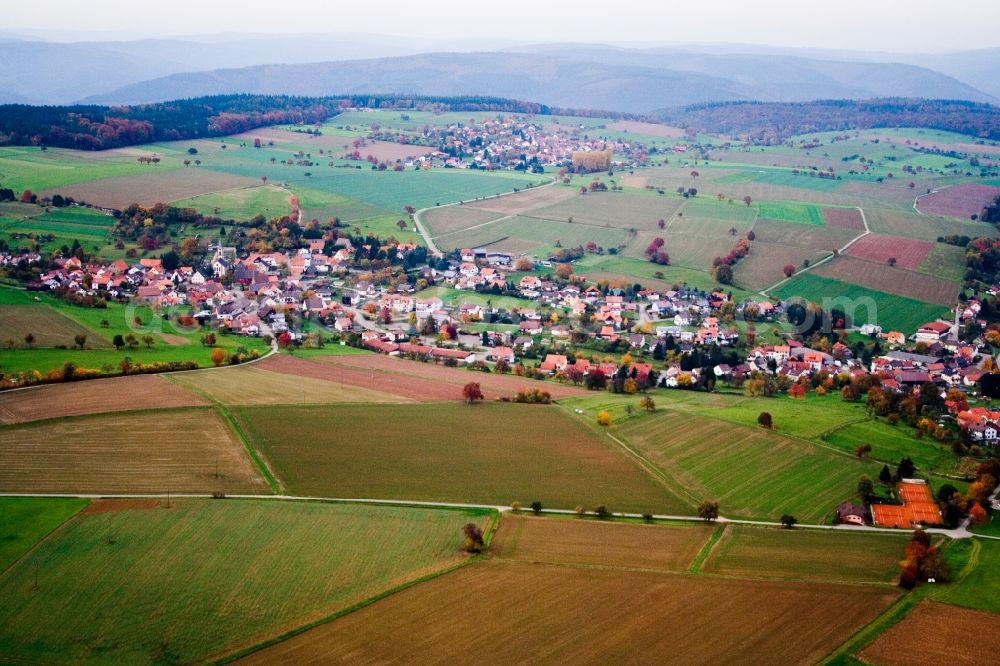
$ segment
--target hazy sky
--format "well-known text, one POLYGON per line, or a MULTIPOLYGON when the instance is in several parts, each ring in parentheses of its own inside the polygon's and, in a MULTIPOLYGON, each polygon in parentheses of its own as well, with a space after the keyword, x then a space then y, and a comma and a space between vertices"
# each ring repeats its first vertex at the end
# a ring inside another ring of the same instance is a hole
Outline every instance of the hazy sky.
POLYGON ((996 0, 793 0, 619 0, 596 2, 589 0, 404 0, 288 0, 260 2, 252 0, 4 0, 0 30, 95 31, 95 38, 132 38, 229 32, 283 33, 347 31, 433 37, 444 51, 450 38, 484 37, 519 43, 543 41, 713 43, 725 42, 840 49, 927 52, 1000 46, 1000 2, 996 0))

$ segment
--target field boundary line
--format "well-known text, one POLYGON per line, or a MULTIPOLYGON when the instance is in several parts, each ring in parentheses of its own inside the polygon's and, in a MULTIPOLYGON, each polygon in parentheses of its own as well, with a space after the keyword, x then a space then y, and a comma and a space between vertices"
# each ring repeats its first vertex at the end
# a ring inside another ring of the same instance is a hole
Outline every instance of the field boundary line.
MULTIPOLYGON (((441 206, 431 206, 419 209, 414 214, 413 218, 415 226, 427 245, 430 252, 439 257, 444 256, 434 243, 434 239, 427 230, 421 219, 422 214, 427 211, 439 208, 462 205, 466 202, 462 201, 448 203, 441 206)), ((486 196, 481 198, 473 199, 470 201, 486 201, 516 194, 526 191, 533 190, 554 185, 558 182, 554 177, 548 182, 538 186, 521 188, 516 191, 504 192, 499 194, 486 196)))
POLYGON ((860 234, 849 241, 834 253, 830 253, 830 255, 795 272, 790 276, 782 280, 777 283, 758 292, 763 296, 767 297, 769 292, 774 290, 798 276, 826 263, 838 256, 842 256, 849 247, 864 237, 872 233, 869 227, 863 208, 859 206, 844 208, 853 208, 859 211, 864 227, 864 231, 860 234))
POLYGON ((417 585, 436 579, 485 559, 485 554, 499 521, 498 512, 492 512, 484 534, 484 552, 471 556, 463 561, 424 575, 373 595, 323 617, 251 646, 242 649, 211 661, 212 664, 228 664, 262 650, 281 643, 345 616, 417 585))
MULTIPOLYGON (((817 663, 822 666, 843 663, 845 659, 862 650, 884 633, 900 622, 920 603, 926 599, 933 598, 931 585, 925 583, 916 589, 905 592, 870 622, 862 627, 831 653, 817 663)), ((966 564, 950 585, 954 586, 962 581, 978 563, 979 544, 972 539, 973 549, 966 564)))
POLYGON ((715 528, 709 538, 703 545, 691 562, 688 569, 688 573, 693 574, 697 574, 701 573, 704 565, 726 534, 730 533, 730 524, 719 524, 715 528))
MULTIPOLYGON (((78 517, 90 504, 90 500, 88 500, 86 505, 83 506, 73 514, 69 516, 40 538, 29 548, 23 553, 12 561, 6 568, 0 569, 0 579, 16 565, 25 559, 39 548, 42 544, 46 542, 57 532, 61 531, 63 527, 78 517)), ((85 499, 83 498, 71 498, 74 499, 85 499)))
POLYGON ((220 402, 216 402, 215 409, 243 444, 244 448, 270 488, 273 493, 277 494, 281 492, 282 485, 263 458, 258 453, 236 418, 228 408, 220 402))
POLYGON ((462 229, 438 235, 433 237, 433 240, 436 240, 487 226, 517 217, 516 215, 507 215, 476 225, 462 229))

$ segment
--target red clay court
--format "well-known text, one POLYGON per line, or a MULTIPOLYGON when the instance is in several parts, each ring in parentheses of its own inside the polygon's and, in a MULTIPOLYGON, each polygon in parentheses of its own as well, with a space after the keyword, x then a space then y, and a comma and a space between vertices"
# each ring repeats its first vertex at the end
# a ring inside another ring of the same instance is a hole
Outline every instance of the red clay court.
POLYGON ((941 524, 941 514, 937 503, 933 498, 929 485, 921 481, 903 481, 898 486, 899 496, 904 505, 873 504, 871 507, 874 525, 882 527, 913 528, 921 524, 936 525, 941 524))

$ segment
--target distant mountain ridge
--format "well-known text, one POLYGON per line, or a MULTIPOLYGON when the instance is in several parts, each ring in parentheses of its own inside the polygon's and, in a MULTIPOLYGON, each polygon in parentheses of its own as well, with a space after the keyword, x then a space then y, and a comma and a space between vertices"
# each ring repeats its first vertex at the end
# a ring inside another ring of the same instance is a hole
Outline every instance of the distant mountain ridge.
POLYGON ((1000 97, 1000 48, 936 55, 799 49, 732 44, 636 47, 568 43, 523 45, 499 36, 486 40, 442 40, 420 35, 405 37, 338 32, 322 34, 274 35, 224 34, 125 41, 50 42, 24 35, 0 35, 0 101, 40 104, 99 103, 135 103, 231 92, 327 95, 357 91, 433 95, 493 95, 538 100, 552 105, 611 109, 641 113, 693 103, 740 100, 797 101, 824 98, 922 97, 994 102, 1000 97))
POLYGON ((391 58, 284 65, 267 65, 175 74, 126 86, 84 99, 87 103, 132 104, 195 96, 238 93, 308 95, 332 95, 364 92, 445 96, 482 95, 535 100, 548 105, 597 108, 634 113, 703 102, 747 100, 774 101, 804 101, 814 99, 855 99, 881 97, 920 97, 992 102, 995 98, 946 75, 916 66, 893 63, 840 62, 771 55, 713 55, 583 46, 538 49, 533 52, 430 53, 391 58))

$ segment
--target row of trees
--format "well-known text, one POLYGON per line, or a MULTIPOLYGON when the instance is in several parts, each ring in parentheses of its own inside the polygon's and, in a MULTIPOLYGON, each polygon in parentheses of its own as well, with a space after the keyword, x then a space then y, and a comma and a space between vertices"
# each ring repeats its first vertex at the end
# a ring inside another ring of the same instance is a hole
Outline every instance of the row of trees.
POLYGON ((893 98, 864 100, 824 100, 808 102, 724 102, 697 104, 677 109, 668 109, 654 114, 657 120, 685 127, 695 127, 711 132, 745 135, 752 142, 770 145, 777 144, 792 136, 817 132, 850 130, 885 127, 924 127, 949 131, 992 140, 1000 140, 1000 108, 988 104, 954 100, 937 100, 893 98))
POLYGON ((100 150, 159 141, 170 141, 236 134, 265 126, 280 124, 315 124, 335 115, 345 108, 414 109, 441 111, 492 111, 507 113, 550 115, 554 114, 616 118, 636 118, 632 114, 557 108, 536 103, 490 96, 468 96, 446 97, 393 95, 389 94, 312 97, 273 95, 234 94, 209 96, 149 104, 114 107, 94 105, 34 106, 20 104, 0 105, 0 145, 28 145, 53 146, 89 150, 100 150))

